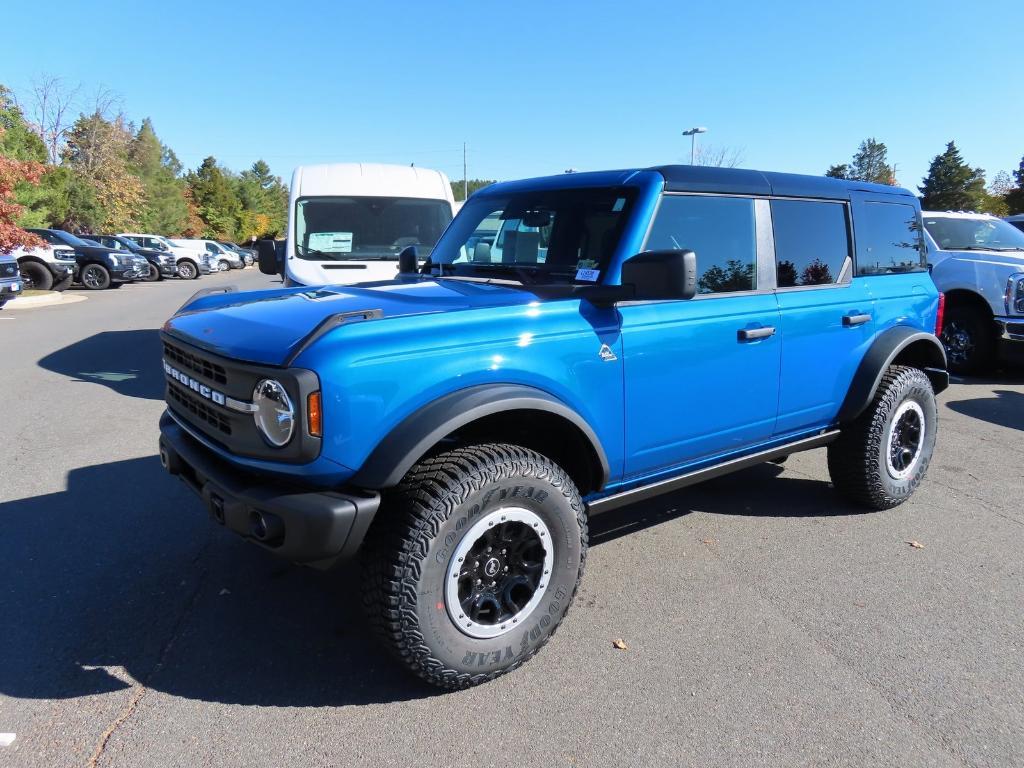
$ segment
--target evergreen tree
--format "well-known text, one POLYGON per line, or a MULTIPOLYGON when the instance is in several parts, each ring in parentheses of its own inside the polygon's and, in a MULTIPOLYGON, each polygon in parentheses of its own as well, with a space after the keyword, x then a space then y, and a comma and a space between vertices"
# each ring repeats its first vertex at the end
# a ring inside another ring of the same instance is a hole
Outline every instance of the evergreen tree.
POLYGON ((156 135, 150 120, 146 117, 132 141, 128 151, 133 170, 142 182, 144 203, 139 219, 143 231, 170 234, 176 234, 184 230, 188 220, 188 209, 183 193, 183 183, 175 177, 180 166, 172 151, 162 144, 156 135))
POLYGON ((922 195, 922 207, 928 210, 979 210, 985 207, 986 199, 984 171, 979 168, 971 168, 963 159, 954 142, 950 140, 945 151, 935 157, 931 163, 928 174, 919 189, 922 195))
POLYGON ((1019 165, 1013 174, 1016 186, 1007 193, 1004 198, 1007 208, 1009 214, 1015 214, 1024 213, 1024 157, 1022 157, 1019 165))
POLYGON ((214 157, 210 156, 205 159, 197 170, 189 174, 187 179, 200 215, 205 225, 203 236, 221 240, 231 240, 235 238, 242 207, 234 187, 230 173, 220 167, 214 157))
POLYGON ((850 178, 858 180, 890 185, 894 183, 894 175, 893 170, 888 163, 886 145, 873 138, 868 138, 862 142, 852 161, 850 172, 850 178))
POLYGON ((828 177, 842 179, 850 179, 850 169, 848 164, 834 164, 828 168, 824 176, 828 177))

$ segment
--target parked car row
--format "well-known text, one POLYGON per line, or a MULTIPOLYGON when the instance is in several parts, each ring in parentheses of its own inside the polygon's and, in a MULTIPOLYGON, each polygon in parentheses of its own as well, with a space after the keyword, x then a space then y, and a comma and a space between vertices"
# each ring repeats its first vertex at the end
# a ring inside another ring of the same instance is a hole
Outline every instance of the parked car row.
POLYGON ((254 263, 255 253, 232 244, 209 240, 180 240, 144 233, 92 234, 75 235, 60 229, 28 228, 45 242, 42 246, 15 249, 8 258, 0 261, 0 306, 23 289, 63 291, 75 283, 89 290, 115 288, 132 281, 157 281, 167 278, 196 279, 203 275, 230 269, 241 269, 254 263), (13 265, 14 275, 9 278, 5 274, 13 265))

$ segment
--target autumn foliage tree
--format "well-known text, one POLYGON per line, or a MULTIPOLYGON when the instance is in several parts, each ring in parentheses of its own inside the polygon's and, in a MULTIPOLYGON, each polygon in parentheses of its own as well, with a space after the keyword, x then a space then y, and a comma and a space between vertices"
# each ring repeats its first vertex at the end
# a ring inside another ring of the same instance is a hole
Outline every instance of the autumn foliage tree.
MULTIPOLYGON (((15 188, 21 183, 38 184, 45 170, 43 164, 34 161, 18 160, 0 155, 0 252, 6 253, 20 246, 37 246, 43 243, 38 237, 21 229, 16 223, 23 210, 23 206, 14 201, 15 188)), ((6 130, 0 126, 0 139, 6 130)))

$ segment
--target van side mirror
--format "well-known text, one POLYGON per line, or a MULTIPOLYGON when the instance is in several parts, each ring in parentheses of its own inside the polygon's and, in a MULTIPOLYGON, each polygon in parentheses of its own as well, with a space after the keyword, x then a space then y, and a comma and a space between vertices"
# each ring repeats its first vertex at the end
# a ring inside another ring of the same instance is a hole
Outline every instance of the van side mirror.
POLYGON ((398 260, 399 262, 398 270, 400 274, 414 274, 418 273, 418 252, 416 246, 410 245, 404 248, 399 254, 398 260))
POLYGON ((282 265, 278 258, 277 253, 276 245, 274 240, 266 239, 257 242, 257 251, 259 268, 262 273, 270 275, 277 275, 283 272, 282 265))
POLYGON ((634 287, 636 300, 655 300, 692 299, 697 294, 697 265, 694 250, 670 250, 648 251, 633 256, 623 263, 621 271, 621 284, 634 287))

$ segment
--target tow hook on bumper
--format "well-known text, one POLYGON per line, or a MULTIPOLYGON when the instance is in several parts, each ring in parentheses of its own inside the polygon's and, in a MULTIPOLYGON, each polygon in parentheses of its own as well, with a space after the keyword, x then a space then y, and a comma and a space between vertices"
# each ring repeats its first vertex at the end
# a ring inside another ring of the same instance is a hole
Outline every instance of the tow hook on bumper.
POLYGON ((328 491, 312 491, 246 473, 215 456, 165 413, 161 421, 159 453, 161 463, 170 474, 177 476, 203 500, 212 519, 241 536, 289 560, 321 568, 329 567, 354 555, 360 545, 380 503, 380 494, 354 490, 328 491))

